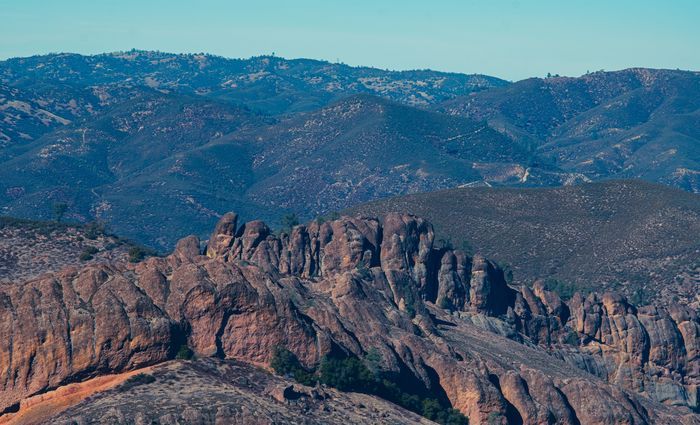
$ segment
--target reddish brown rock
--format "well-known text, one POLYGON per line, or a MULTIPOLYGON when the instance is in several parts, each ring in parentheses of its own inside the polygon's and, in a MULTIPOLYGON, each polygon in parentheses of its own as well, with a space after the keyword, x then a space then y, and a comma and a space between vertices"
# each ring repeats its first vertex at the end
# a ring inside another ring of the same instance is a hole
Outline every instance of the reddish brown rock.
POLYGON ((208 241, 206 255, 212 258, 222 255, 231 247, 237 230, 238 215, 234 213, 230 212, 223 215, 218 222, 208 241))
POLYGON ((444 395, 474 423, 662 423, 694 422, 696 417, 686 406, 697 406, 698 320, 694 312, 678 308, 671 313, 635 308, 616 295, 577 297, 566 303, 540 285, 518 291, 507 286, 502 270, 486 259, 433 248, 432 226, 417 217, 391 214, 382 221, 346 217, 329 222, 294 227, 289 235, 274 236, 263 222, 248 222, 235 232, 234 216, 228 214, 214 233, 206 256, 200 255, 199 241, 193 237, 183 239, 170 257, 149 259, 137 265, 122 264, 66 271, 37 280, 0 287, 0 326, 5 337, 0 343, 0 371, 4 377, 0 403, 4 409, 27 396, 78 379, 165 361, 185 343, 199 356, 220 356, 266 366, 276 346, 290 349, 305 366, 314 366, 330 351, 363 358, 371 351, 378 353, 380 370, 401 375, 415 386, 444 395))

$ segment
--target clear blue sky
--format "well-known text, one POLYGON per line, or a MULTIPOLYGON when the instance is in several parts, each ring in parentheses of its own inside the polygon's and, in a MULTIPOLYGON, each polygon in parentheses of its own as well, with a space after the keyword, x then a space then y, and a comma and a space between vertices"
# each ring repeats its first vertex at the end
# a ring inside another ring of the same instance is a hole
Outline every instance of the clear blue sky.
POLYGON ((663 68, 700 69, 700 0, 423 0, 419 1, 321 0, 227 0, 0 0, 0 58, 57 52, 97 53, 135 48, 177 52, 207 52, 229 57, 244 57, 275 52, 278 56, 312 58, 394 69, 428 68, 467 73, 484 73, 512 80, 552 73, 579 75, 589 70, 610 70, 638 66, 663 68))

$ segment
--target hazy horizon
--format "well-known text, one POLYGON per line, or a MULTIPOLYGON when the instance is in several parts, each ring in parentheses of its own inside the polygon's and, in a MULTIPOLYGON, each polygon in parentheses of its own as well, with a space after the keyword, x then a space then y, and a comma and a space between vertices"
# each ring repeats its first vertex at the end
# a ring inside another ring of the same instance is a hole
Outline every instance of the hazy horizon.
POLYGON ((542 77, 548 73, 575 76, 599 70, 616 70, 637 67, 700 70, 700 55, 695 54, 700 37, 696 19, 700 14, 700 2, 681 0, 663 2, 650 0, 607 2, 599 0, 567 3, 545 0, 526 2, 513 0, 479 1, 461 1, 445 0, 429 4, 415 1, 385 1, 380 3, 360 0, 352 4, 315 0, 306 0, 294 3, 270 1, 264 5, 216 0, 198 2, 153 0, 146 3, 133 0, 114 2, 92 2, 85 0, 54 2, 0 0, 4 26, 0 30, 0 59, 58 52, 90 54, 136 49, 180 53, 207 53, 230 58, 241 58, 273 54, 287 58, 306 58, 393 70, 431 69, 446 72, 489 75, 513 81, 531 77, 542 77))

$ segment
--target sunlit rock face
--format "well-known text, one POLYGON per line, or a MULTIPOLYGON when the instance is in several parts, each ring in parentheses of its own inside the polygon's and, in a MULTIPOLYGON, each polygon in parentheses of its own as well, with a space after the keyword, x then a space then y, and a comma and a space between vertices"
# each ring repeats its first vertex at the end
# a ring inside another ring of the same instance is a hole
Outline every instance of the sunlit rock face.
POLYGON ((287 234, 276 235, 260 220, 239 224, 235 213, 221 218, 203 251, 196 236, 182 239, 172 254, 134 264, 120 263, 68 269, 25 282, 0 287, 0 369, 3 377, 0 407, 7 408, 29 396, 74 381, 167 361, 185 344, 200 357, 224 357, 266 366, 276 347, 289 348, 305 366, 314 366, 328 353, 365 357, 370 350, 378 354, 380 370, 393 373, 447 399, 474 423, 679 423, 696 423, 700 326, 697 312, 678 306, 669 312, 654 308, 637 308, 615 294, 576 296, 567 302, 537 283, 532 289, 508 287, 502 270, 490 260, 447 248, 435 248, 432 224, 413 215, 389 214, 379 219, 352 217, 297 226, 287 234))

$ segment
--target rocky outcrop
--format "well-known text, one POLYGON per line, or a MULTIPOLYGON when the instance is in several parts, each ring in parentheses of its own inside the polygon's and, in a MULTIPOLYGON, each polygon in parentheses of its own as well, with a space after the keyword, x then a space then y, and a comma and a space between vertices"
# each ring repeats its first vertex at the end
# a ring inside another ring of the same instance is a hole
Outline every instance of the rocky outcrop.
POLYGON ((289 234, 274 235, 264 223, 255 221, 238 226, 235 214, 222 217, 203 255, 197 237, 184 238, 171 255, 135 264, 99 265, 64 272, 1 288, 0 321, 5 337, 0 343, 0 363, 3 380, 0 403, 4 409, 33 394, 110 371, 122 371, 170 359, 185 344, 199 356, 237 359, 266 366, 277 346, 289 349, 309 368, 327 354, 363 357, 373 351, 379 369, 446 400, 470 417, 470 423, 699 423, 689 407, 696 407, 698 355, 698 317, 694 312, 679 308, 670 313, 633 307, 615 295, 576 297, 567 303, 543 287, 510 289, 499 266, 479 256, 470 257, 460 251, 433 248, 433 226, 420 218, 392 213, 381 220, 353 217, 295 227, 289 234))
POLYGON ((48 275, 21 285, 4 285, 0 297, 0 366, 2 381, 0 404, 3 409, 13 405, 25 397, 84 377, 134 368, 166 360, 174 337, 173 322, 132 280, 108 266, 91 266, 83 270, 69 269, 55 275, 48 275))
POLYGON ((635 307, 618 294, 606 293, 601 296, 593 293, 585 297, 577 293, 569 302, 563 302, 557 294, 546 290, 541 283, 535 283, 533 290, 522 288, 516 299, 516 304, 511 318, 519 331, 533 342, 556 351, 557 355, 580 368, 622 387, 641 393, 660 402, 689 406, 693 409, 698 410, 698 387, 700 380, 697 336, 700 330, 697 311, 681 306, 674 306, 670 312, 653 306, 635 307))

